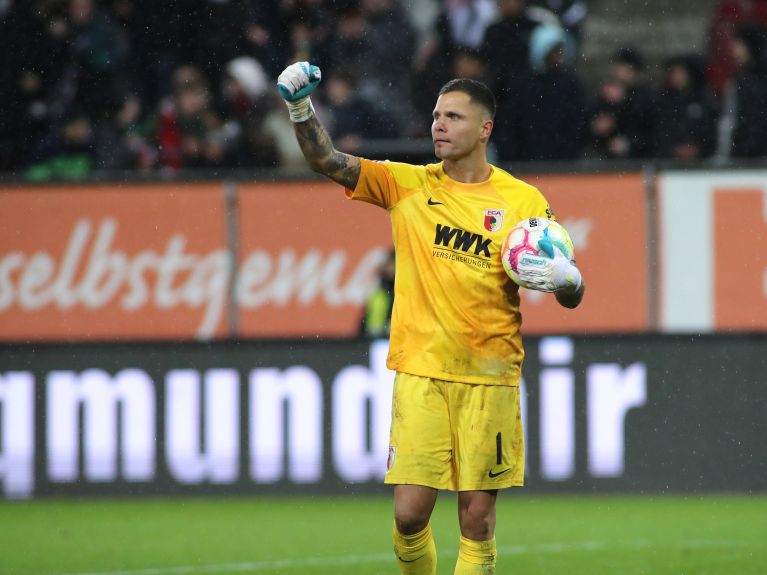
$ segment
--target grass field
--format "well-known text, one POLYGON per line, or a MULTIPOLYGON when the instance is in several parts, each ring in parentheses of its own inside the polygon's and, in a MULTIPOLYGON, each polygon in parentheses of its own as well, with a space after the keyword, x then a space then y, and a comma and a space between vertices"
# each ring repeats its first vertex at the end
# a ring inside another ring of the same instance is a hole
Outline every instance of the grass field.
MULTIPOLYGON (((201 574, 371 575, 399 573, 390 550, 391 502, 385 497, 323 499, 299 497, 262 499, 38 500, 27 502, 0 502, 0 575, 188 575, 201 574)), ((498 574, 637 575, 767 574, 767 496, 701 496, 678 497, 558 496, 536 497, 514 494, 499 499, 498 574)), ((439 574, 452 575, 458 539, 454 496, 442 494, 433 521, 439 556, 439 574)))

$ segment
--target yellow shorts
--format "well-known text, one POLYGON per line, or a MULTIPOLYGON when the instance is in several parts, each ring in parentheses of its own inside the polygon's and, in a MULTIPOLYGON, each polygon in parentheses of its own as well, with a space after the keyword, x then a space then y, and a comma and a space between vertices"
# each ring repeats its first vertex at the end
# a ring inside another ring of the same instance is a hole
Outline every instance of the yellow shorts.
POLYGON ((524 485, 524 442, 520 406, 519 387, 455 383, 397 372, 394 387, 389 455, 385 484, 414 484, 457 491, 496 489, 524 485))

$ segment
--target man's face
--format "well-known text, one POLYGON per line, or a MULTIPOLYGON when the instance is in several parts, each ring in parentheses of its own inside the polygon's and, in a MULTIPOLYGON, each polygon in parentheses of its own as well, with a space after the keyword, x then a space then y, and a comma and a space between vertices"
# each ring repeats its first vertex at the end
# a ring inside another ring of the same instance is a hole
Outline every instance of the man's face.
POLYGON ((72 21, 75 25, 80 25, 88 23, 92 17, 94 9, 94 4, 93 0, 71 0, 69 4, 69 14, 72 21))
POLYGON ((488 114, 481 105, 472 103, 467 93, 455 91, 443 94, 438 98, 433 113, 433 121, 431 131, 434 144, 436 157, 442 160, 453 160, 462 158, 474 151, 481 142, 487 142, 491 132, 493 123, 488 114))
POLYGON ((613 65, 612 70, 612 74, 614 79, 625 86, 633 86, 637 80, 637 72, 634 67, 626 63, 618 62, 613 65))
POLYGON ((739 38, 735 37, 732 41, 730 46, 731 54, 737 67, 743 67, 750 61, 750 53, 748 48, 744 42, 739 38))

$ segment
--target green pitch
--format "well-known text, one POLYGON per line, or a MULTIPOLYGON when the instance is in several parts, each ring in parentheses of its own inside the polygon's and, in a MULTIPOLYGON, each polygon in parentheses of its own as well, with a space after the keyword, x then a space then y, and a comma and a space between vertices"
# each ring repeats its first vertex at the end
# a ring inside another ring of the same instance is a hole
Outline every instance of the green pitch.
MULTIPOLYGON (((333 499, 294 497, 260 499, 40 500, 29 502, 0 502, 0 575, 231 575, 235 574, 336 575, 395 575, 399 572, 390 551, 391 503, 387 497, 351 497, 333 499)), ((762 575, 767 574, 767 496, 652 497, 584 496, 531 497, 519 492, 499 498, 497 539, 499 551, 497 574, 638 575, 762 575)), ((442 494, 433 521, 439 556, 439 574, 452 575, 458 539, 454 496, 442 494)))

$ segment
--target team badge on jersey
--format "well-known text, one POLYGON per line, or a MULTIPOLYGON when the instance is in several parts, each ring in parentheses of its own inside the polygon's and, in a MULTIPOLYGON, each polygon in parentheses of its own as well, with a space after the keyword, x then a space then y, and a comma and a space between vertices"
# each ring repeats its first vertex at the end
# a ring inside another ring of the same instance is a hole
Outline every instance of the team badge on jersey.
POLYGON ((484 224, 485 229, 491 232, 495 232, 501 229, 503 223, 504 215, 504 209, 485 209, 484 224))

